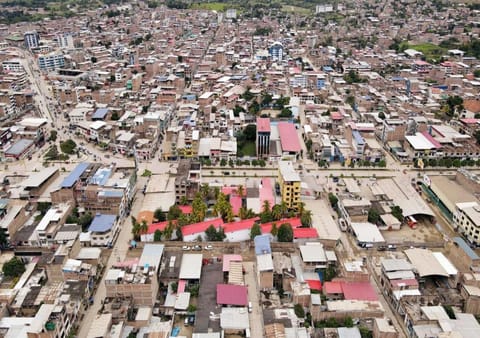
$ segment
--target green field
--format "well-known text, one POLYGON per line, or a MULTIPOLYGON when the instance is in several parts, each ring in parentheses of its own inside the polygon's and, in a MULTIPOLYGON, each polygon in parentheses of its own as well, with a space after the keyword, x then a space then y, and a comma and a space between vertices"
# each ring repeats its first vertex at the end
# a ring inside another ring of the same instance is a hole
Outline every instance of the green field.
POLYGON ((424 43, 420 44, 412 45, 408 44, 408 48, 414 49, 418 51, 423 53, 426 58, 427 61, 432 61, 434 60, 438 62, 443 55, 447 52, 447 50, 434 44, 430 43, 424 43))
POLYGON ((256 156, 256 146, 254 142, 246 142, 242 148, 241 151, 242 152, 244 156, 256 156))
POLYGON ((303 15, 307 15, 311 13, 311 11, 310 9, 296 6, 287 5, 283 5, 282 7, 282 11, 290 13, 298 14, 303 15))
POLYGON ((214 2, 211 2, 207 3, 195 3, 190 6, 191 10, 192 9, 213 10, 219 12, 223 12, 230 8, 231 8, 235 7, 230 4, 226 3, 214 2))

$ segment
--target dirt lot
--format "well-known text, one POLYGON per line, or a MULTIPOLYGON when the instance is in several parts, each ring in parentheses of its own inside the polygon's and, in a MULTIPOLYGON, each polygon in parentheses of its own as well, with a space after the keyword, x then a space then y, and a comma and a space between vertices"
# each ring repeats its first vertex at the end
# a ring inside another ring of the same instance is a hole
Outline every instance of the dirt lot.
POLYGON ((382 231, 382 234, 387 242, 388 243, 396 244, 401 245, 406 242, 411 242, 420 244, 424 244, 427 246, 434 243, 440 243, 443 241, 443 237, 438 230, 434 225, 427 221, 419 221, 419 222, 415 230, 407 226, 402 226, 400 230, 382 231))

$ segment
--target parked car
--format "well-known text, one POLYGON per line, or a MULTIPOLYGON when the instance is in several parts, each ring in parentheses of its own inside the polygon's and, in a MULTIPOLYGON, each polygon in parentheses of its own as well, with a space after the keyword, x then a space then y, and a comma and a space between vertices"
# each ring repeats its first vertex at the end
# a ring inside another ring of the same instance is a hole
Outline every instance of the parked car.
POLYGON ((206 250, 213 250, 213 246, 212 245, 208 245, 203 248, 206 250))
POLYGON ((194 251, 201 251, 202 249, 203 248, 199 245, 195 245, 192 249, 194 251))
POLYGON ((190 251, 191 250, 190 246, 182 246, 182 250, 185 251, 190 251))

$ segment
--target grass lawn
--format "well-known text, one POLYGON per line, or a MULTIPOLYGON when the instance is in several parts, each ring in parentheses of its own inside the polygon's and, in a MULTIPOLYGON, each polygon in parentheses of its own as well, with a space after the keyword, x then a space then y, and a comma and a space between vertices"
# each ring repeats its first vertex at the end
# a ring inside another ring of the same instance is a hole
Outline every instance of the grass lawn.
POLYGON ((412 45, 408 44, 408 48, 414 49, 418 51, 423 53, 428 61, 433 60, 439 61, 442 56, 447 52, 447 50, 434 44, 430 43, 421 43, 423 44, 412 45))
POLYGON ((192 4, 190 8, 193 9, 216 10, 214 11, 221 12, 226 11, 226 9, 235 7, 231 4, 227 3, 214 2, 210 2, 212 3, 198 3, 192 4))
POLYGON ((287 5, 283 5, 282 7, 282 11, 289 12, 302 15, 307 15, 311 13, 311 11, 310 9, 296 6, 287 5))
POLYGON ((242 148, 241 151, 242 152, 244 156, 256 156, 256 146, 254 142, 246 142, 242 148))

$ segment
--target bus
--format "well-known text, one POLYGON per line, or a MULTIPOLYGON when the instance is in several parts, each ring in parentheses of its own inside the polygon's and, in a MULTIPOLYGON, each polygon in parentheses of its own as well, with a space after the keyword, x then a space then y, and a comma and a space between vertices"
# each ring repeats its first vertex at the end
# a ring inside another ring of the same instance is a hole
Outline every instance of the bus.
POLYGON ((409 228, 415 229, 417 225, 417 223, 416 219, 412 216, 407 216, 406 218, 407 224, 411 227, 409 228))

